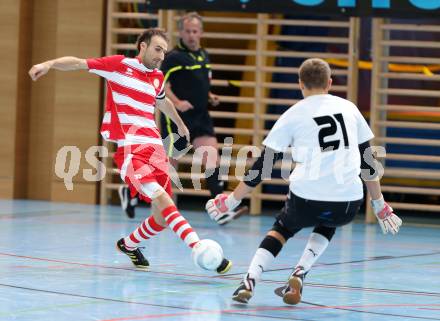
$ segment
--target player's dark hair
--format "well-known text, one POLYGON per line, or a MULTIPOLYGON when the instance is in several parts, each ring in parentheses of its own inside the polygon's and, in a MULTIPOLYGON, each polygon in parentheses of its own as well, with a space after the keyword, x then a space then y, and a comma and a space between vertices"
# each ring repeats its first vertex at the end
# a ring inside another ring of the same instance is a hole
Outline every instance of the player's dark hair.
POLYGON ((158 36, 162 38, 168 43, 169 39, 167 34, 164 29, 158 28, 150 28, 145 30, 142 34, 140 34, 137 40, 136 45, 139 52, 140 50, 140 45, 143 41, 144 42, 149 46, 151 42, 151 40, 154 36, 158 36))
POLYGON ((317 89, 323 89, 327 88, 328 82, 331 76, 331 70, 329 64, 325 61, 321 59, 317 58, 311 58, 304 61, 301 65, 299 69, 299 78, 308 90, 317 89))

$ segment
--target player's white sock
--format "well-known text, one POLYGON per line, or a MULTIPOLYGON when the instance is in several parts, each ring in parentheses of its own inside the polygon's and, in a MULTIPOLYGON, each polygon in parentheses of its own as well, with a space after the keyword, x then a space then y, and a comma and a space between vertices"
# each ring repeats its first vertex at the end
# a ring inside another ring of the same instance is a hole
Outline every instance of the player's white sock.
POLYGON ((153 215, 150 216, 128 236, 124 238, 124 243, 128 249, 134 248, 138 247, 141 241, 149 239, 153 237, 159 233, 165 228, 157 223, 153 215))
POLYGON ((178 236, 191 248, 200 240, 196 232, 192 228, 185 218, 180 214, 175 206, 171 205, 166 208, 161 212, 167 224, 174 233, 178 236))
POLYGON ((297 265, 298 266, 302 266, 307 273, 312 266, 320 256, 325 250, 329 244, 329 240, 324 236, 318 233, 311 233, 308 242, 302 255, 297 265))
POLYGON ((274 259, 275 258, 273 254, 267 250, 263 248, 258 248, 254 256, 248 269, 248 271, 249 277, 254 279, 257 281, 261 279, 261 274, 267 269, 274 259))

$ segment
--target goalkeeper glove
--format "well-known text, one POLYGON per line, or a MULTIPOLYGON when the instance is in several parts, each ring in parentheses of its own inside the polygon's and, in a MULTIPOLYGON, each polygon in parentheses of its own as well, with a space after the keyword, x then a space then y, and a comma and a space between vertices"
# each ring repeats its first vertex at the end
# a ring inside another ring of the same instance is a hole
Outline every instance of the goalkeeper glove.
POLYGON ((241 202, 241 200, 236 200, 231 192, 229 196, 225 194, 221 194, 217 195, 214 199, 210 199, 206 204, 205 208, 212 220, 216 221, 218 224, 222 225, 228 222, 233 219, 237 212, 234 212, 234 210, 241 202))
POLYGON ((371 200, 371 204, 374 212, 378 220, 380 226, 384 234, 390 232, 394 234, 398 233, 399 229, 402 224, 402 220, 398 216, 393 213, 393 209, 385 202, 383 196, 379 199, 375 200, 371 200))

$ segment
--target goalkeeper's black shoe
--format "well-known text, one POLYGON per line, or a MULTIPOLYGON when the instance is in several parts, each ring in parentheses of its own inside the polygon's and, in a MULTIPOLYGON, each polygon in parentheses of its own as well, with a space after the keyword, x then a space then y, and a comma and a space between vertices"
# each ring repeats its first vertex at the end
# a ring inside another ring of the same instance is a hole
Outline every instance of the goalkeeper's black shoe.
POLYGON ((127 255, 135 266, 135 267, 139 269, 148 270, 149 266, 149 262, 148 261, 143 255, 139 248, 133 249, 135 250, 129 250, 125 245, 123 237, 122 239, 121 239, 117 242, 116 246, 118 250, 127 255))
POLYGON ((138 204, 138 199, 137 197, 131 198, 131 196, 129 188, 125 186, 121 186, 120 188, 119 186, 118 192, 120 199, 121 206, 124 212, 126 213, 127 217, 131 218, 131 219, 135 217, 135 208, 138 204))
POLYGON ((254 290, 255 286, 255 279, 249 277, 249 274, 247 274, 244 280, 240 283, 239 287, 235 290, 231 298, 235 301, 243 303, 248 303, 249 300, 253 295, 254 290))
POLYGON ((231 269, 232 265, 232 261, 231 261, 227 259, 223 258, 222 262, 216 270, 218 274, 224 274, 228 272, 231 269))
POLYGON ((307 273, 302 266, 297 266, 289 277, 287 286, 283 293, 283 301, 287 304, 293 305, 298 304, 301 300, 302 296, 303 286, 304 279, 307 273))

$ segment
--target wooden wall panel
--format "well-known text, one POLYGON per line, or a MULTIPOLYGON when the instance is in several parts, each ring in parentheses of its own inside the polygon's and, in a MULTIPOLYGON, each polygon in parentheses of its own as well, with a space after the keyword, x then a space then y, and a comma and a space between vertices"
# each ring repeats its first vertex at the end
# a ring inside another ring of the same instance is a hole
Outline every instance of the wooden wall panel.
POLYGON ((6 0, 0 2, 0 39, 3 39, 0 43, 0 67, 2 71, 0 74, 0 150, 0 198, 13 198, 14 168, 14 158, 15 120, 16 114, 15 110, 17 95, 17 81, 18 59, 17 55, 19 44, 19 23, 20 7, 15 0, 6 0))
MULTIPOLYGON (((56 82, 54 111, 54 137, 53 141, 54 157, 59 149, 66 145, 76 145, 81 151, 83 161, 80 168, 80 175, 76 177, 81 183, 81 190, 89 193, 74 191, 68 192, 64 189, 63 193, 54 192, 59 188, 58 179, 52 170, 52 199, 56 201, 67 200, 65 193, 77 195, 76 201, 91 203, 96 202, 96 182, 87 182, 82 179, 82 170, 91 166, 84 162, 84 155, 88 148, 99 143, 98 138, 100 118, 100 81, 99 77, 86 71, 64 73, 59 71, 55 76, 56 82)), ((83 58, 100 56, 102 48, 102 38, 104 15, 103 6, 105 1, 93 1, 82 0, 78 1, 63 1, 59 2, 56 40, 57 46, 56 57, 70 55, 83 58)))
MULTIPOLYGON (((53 170, 53 158, 52 152, 54 94, 55 88, 55 73, 51 72, 33 84, 32 83, 31 104, 29 127, 30 132, 29 143, 28 184, 27 183, 28 197, 33 199, 50 200, 50 174, 53 170)), ((56 42, 57 2, 49 0, 39 0, 33 11, 32 64, 38 63, 55 57, 56 49, 56 42)))
POLYGON ((7 0, 0 2, 0 45, 0 67, 2 71, 0 75, 0 190, 0 198, 25 197, 26 191, 25 185, 27 170, 26 164, 27 160, 27 121, 28 117, 27 112, 29 105, 29 83, 27 77, 27 67, 30 55, 30 41, 32 37, 32 1, 20 0, 7 0))
POLYGON ((51 195, 51 199, 60 202, 76 202, 92 204, 96 203, 96 189, 95 185, 87 183, 81 182, 76 182, 74 186, 74 191, 68 191, 65 187, 63 182, 53 182, 51 186, 52 186, 51 195))
MULTIPOLYGON (((99 115, 101 110, 100 97, 100 80, 96 76, 89 74, 85 71, 69 72, 52 71, 32 85, 28 174, 28 197, 34 199, 54 200, 90 203, 96 202, 97 183, 78 181, 87 187, 68 192, 55 174, 55 161, 57 152, 62 146, 75 145, 79 147, 84 157, 85 151, 91 146, 98 144, 99 115)), ((32 64, 55 58, 69 55, 83 58, 100 56, 102 49, 104 10, 104 0, 94 1, 61 1, 39 0, 34 12, 34 21, 33 25, 34 33, 32 45, 32 64)), ((86 163, 80 170, 92 167, 86 163)))
POLYGON ((16 122, 15 143, 14 198, 27 198, 27 192, 28 159, 29 137, 29 119, 31 96, 30 97, 31 87, 31 82, 28 75, 28 68, 31 64, 32 54, 32 43, 30 40, 33 34, 33 1, 22 0, 20 10, 19 39, 18 64, 17 87, 16 122))

